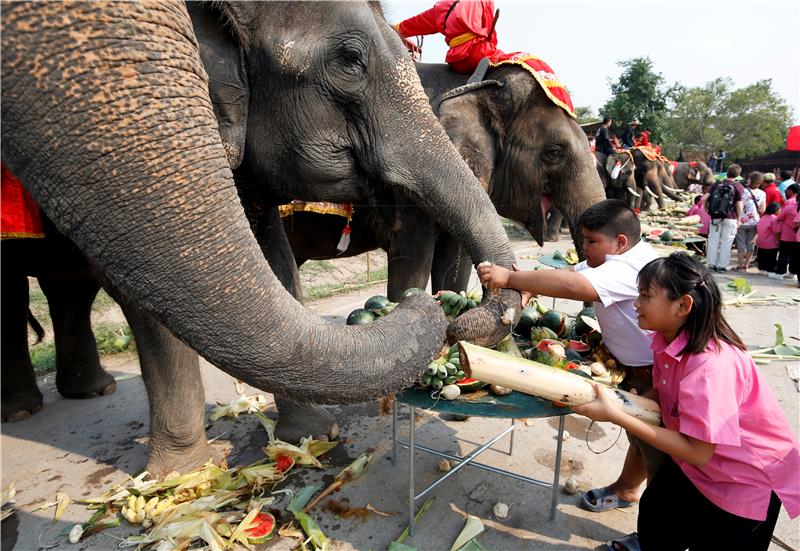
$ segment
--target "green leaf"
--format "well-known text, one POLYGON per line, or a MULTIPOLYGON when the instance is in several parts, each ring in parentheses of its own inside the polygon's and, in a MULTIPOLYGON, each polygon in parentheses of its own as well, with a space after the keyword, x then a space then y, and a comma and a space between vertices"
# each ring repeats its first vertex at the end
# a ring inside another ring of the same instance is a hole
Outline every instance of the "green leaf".
POLYGON ((458 551, 486 551, 484 547, 479 543, 477 539, 470 539, 465 545, 458 549, 458 551))
POLYGON ((418 550, 414 547, 409 546, 402 543, 398 543, 397 541, 392 541, 387 548, 387 551, 416 551, 418 550))
POLYGON ((309 537, 311 542, 315 549, 327 549, 328 539, 319 527, 313 517, 305 513, 299 512, 295 512, 294 515, 299 522, 303 530, 309 537))
MULTIPOLYGON (((774 326, 776 327, 775 340, 775 346, 776 348, 784 344, 785 341, 783 331, 782 325, 779 323, 775 323, 774 326)), ((777 351, 776 354, 780 354, 777 351)))
POLYGON ((477 517, 470 515, 467 519, 464 527, 459 535, 451 547, 449 551, 457 551, 461 549, 469 542, 483 532, 484 528, 483 524, 477 517))
POLYGON ((752 293, 752 288, 749 282, 743 277, 735 277, 728 285, 728 287, 733 288, 736 292, 737 295, 747 295, 752 293))
POLYGON ((323 485, 322 483, 317 483, 312 485, 304 487, 303 489, 297 492, 287 508, 287 510, 293 513, 298 513, 302 511, 315 493, 322 489, 323 485))

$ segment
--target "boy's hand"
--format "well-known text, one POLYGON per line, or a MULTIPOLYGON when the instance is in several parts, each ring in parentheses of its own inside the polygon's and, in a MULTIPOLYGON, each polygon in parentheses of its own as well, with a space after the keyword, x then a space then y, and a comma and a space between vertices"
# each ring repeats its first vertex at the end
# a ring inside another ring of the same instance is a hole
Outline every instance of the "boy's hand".
POLYGON ((572 406, 574 412, 587 417, 597 422, 609 421, 613 422, 617 414, 621 412, 620 408, 612 396, 611 391, 607 389, 602 385, 595 383, 593 386, 596 398, 592 402, 579 406, 572 406))
POLYGON ((506 288, 508 285, 510 270, 502 267, 491 264, 482 264, 477 267, 477 273, 482 285, 490 289, 495 289, 506 288))

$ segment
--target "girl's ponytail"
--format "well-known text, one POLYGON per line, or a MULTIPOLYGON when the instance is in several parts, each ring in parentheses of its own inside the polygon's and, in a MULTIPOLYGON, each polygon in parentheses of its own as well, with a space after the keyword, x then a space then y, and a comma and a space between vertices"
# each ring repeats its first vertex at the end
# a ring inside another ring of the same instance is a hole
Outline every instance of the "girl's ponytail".
POLYGON ((648 263, 639 273, 638 282, 640 289, 648 289, 654 286, 666 289, 668 300, 676 300, 685 295, 690 295, 693 300, 693 307, 687 318, 683 328, 688 334, 688 341, 681 354, 703 352, 711 340, 726 342, 745 351, 745 346, 722 315, 722 300, 719 288, 707 268, 683 252, 676 252, 669 256, 656 259, 648 263))

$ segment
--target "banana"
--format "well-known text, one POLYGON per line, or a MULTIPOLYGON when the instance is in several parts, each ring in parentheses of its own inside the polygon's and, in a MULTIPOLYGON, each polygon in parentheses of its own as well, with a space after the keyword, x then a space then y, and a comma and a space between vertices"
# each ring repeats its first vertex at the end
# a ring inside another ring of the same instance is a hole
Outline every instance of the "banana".
POLYGON ((127 500, 127 508, 130 510, 134 510, 135 512, 136 506, 136 496, 134 495, 129 495, 128 499, 127 500))
POLYGON ((140 511, 144 512, 144 508, 146 504, 145 498, 143 496, 139 495, 136 499, 136 504, 135 508, 137 515, 138 515, 140 511))
POLYGON ((152 517, 155 508, 159 500, 158 496, 154 496, 147 502, 144 508, 146 518, 147 517, 152 517))

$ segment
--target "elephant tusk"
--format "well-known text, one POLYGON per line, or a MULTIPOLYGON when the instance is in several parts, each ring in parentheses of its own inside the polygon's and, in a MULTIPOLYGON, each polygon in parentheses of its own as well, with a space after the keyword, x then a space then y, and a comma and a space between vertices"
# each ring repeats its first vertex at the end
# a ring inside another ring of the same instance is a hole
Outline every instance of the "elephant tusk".
POLYGON ((658 198, 658 195, 653 192, 649 187, 644 187, 645 191, 655 198, 658 198))
POLYGON ((641 197, 641 195, 629 187, 626 187, 626 190, 631 194, 636 197, 641 197))
POLYGON ((662 187, 674 193, 678 193, 681 191, 679 190, 668 186, 662 185, 662 187))

